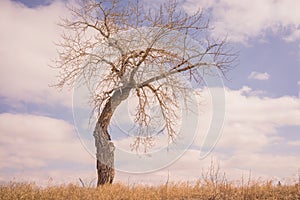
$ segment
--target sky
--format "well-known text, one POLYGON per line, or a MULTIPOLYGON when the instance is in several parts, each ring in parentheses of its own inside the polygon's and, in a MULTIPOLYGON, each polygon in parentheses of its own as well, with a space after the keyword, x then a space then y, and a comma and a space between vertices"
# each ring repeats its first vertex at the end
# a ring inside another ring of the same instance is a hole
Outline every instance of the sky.
MULTIPOLYGON (((300 16, 299 10, 300 2, 296 0, 277 1, 273 0, 184 0, 180 1, 181 9, 190 14, 201 8, 209 16, 212 29, 210 34, 212 38, 228 36, 228 42, 240 52, 236 67, 228 73, 224 82, 225 119, 222 123, 222 129, 213 142, 207 147, 208 151, 206 156, 202 157, 200 152, 215 111, 212 98, 213 89, 203 91, 204 101, 208 102, 201 110, 192 145, 164 164, 147 173, 127 173, 133 166, 124 160, 118 160, 122 169, 116 172, 115 181, 127 183, 145 183, 150 184, 165 183, 169 177, 170 181, 195 180, 201 177, 212 161, 224 172, 229 180, 239 180, 243 177, 270 179, 287 183, 297 180, 300 167, 300 16)), ((62 30, 57 24, 61 17, 69 15, 65 0, 46 0, 42 1, 26 0, 0 0, 0 132, 0 182, 15 181, 34 181, 40 184, 78 183, 78 177, 88 183, 96 180, 95 159, 92 154, 93 144, 85 138, 79 139, 78 126, 72 107, 73 90, 67 88, 60 90, 49 86, 57 81, 57 70, 50 67, 51 60, 57 56, 54 42, 59 40, 62 30)), ((116 138, 114 142, 119 149, 127 149, 128 141, 116 138)), ((147 5, 157 5, 158 0, 147 1, 147 5)))

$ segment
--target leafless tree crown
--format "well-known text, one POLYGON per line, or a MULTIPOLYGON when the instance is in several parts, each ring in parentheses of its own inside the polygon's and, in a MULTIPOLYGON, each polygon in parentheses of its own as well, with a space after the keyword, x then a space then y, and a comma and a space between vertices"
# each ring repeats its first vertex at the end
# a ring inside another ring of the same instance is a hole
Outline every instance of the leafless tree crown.
POLYGON ((136 96, 137 102, 135 121, 140 128, 135 141, 134 146, 141 144, 147 145, 151 139, 151 124, 153 119, 149 112, 149 107, 154 104, 158 104, 164 123, 164 130, 172 140, 176 135, 176 128, 177 109, 180 104, 179 100, 186 97, 191 87, 184 82, 183 78, 190 80, 194 84, 201 84, 203 76, 209 74, 211 68, 216 68, 222 73, 226 72, 231 66, 236 56, 231 49, 227 48, 225 39, 218 41, 209 39, 208 35, 209 29, 208 22, 200 11, 190 15, 179 9, 178 3, 174 1, 169 1, 156 8, 148 9, 138 0, 125 5, 124 1, 114 0, 85 0, 80 2, 79 6, 70 7, 72 17, 63 20, 61 24, 66 30, 59 45, 59 56, 55 64, 60 70, 60 76, 57 86, 62 87, 66 85, 74 86, 75 81, 88 85, 92 93, 91 99, 96 110, 100 114, 105 104, 119 91, 129 90, 132 95, 136 96))

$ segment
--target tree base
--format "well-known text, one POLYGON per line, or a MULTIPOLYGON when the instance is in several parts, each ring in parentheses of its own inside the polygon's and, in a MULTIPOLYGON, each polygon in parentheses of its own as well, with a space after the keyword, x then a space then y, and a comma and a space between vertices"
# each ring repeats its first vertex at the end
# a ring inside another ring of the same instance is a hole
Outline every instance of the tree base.
POLYGON ((98 160, 97 161, 97 170, 98 178, 97 187, 101 185, 107 184, 109 183, 110 185, 113 181, 115 172, 114 169, 115 168, 109 167, 109 166, 102 163, 98 160))

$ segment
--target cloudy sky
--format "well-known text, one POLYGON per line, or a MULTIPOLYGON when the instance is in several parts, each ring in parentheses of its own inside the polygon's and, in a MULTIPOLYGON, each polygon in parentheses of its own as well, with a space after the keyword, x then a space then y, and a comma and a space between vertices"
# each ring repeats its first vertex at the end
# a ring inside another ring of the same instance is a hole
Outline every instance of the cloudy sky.
MULTIPOLYGON (((236 180, 242 177, 248 177, 250 173, 253 178, 261 177, 289 182, 297 178, 300 167, 300 25, 299 0, 278 1, 274 0, 184 0, 180 5, 187 13, 192 13, 198 8, 203 9, 210 18, 211 24, 214 28, 211 37, 221 37, 227 34, 229 42, 239 51, 239 60, 237 66, 227 74, 227 78, 224 82, 225 107, 225 119, 219 139, 212 152, 202 159, 200 152, 204 134, 208 129, 206 121, 211 115, 211 109, 202 109, 197 130, 197 136, 192 145, 179 159, 164 168, 151 173, 137 175, 118 171, 115 180, 127 183, 164 183, 169 176, 170 180, 193 180, 201 177, 202 172, 206 170, 211 160, 220 165, 221 170, 227 174, 228 179, 236 180)), ((60 17, 68 15, 64 0, 45 0, 41 1, 29 0, 0 0, 0 7, 0 113, 0 181, 35 181, 39 183, 57 183, 78 182, 79 177, 88 182, 96 178, 95 161, 89 150, 89 143, 79 139, 72 113, 72 90, 65 89, 61 91, 48 86, 56 82, 57 71, 49 66, 56 53, 54 41, 58 41, 62 30, 56 25, 60 17)), ((148 4, 157 4, 158 0, 151 0, 148 4)), ((116 143, 121 148, 123 143, 117 139, 116 143)), ((208 91, 202 91, 209 98, 208 91)))

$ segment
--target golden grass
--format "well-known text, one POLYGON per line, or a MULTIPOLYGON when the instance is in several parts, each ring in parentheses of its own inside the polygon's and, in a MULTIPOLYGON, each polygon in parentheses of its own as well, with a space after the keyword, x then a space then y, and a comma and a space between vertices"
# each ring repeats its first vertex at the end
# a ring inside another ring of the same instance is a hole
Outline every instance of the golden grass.
POLYGON ((89 188, 71 184, 59 186, 50 186, 43 188, 34 184, 26 183, 16 183, 12 182, 7 184, 0 185, 0 200, 21 199, 58 200, 65 199, 75 200, 80 199, 101 199, 105 200, 122 199, 126 200, 137 199, 155 199, 167 200, 180 199, 194 199, 217 200, 230 200, 241 199, 246 200, 259 199, 270 199, 274 200, 278 199, 285 200, 296 200, 300 199, 300 189, 299 184, 275 186, 269 181, 262 183, 254 182, 245 186, 236 186, 235 184, 222 182, 218 183, 208 180, 200 181, 192 184, 188 182, 176 183, 170 183, 159 186, 142 186, 144 185, 128 186, 123 184, 117 183, 111 185, 107 185, 97 188, 89 188))

